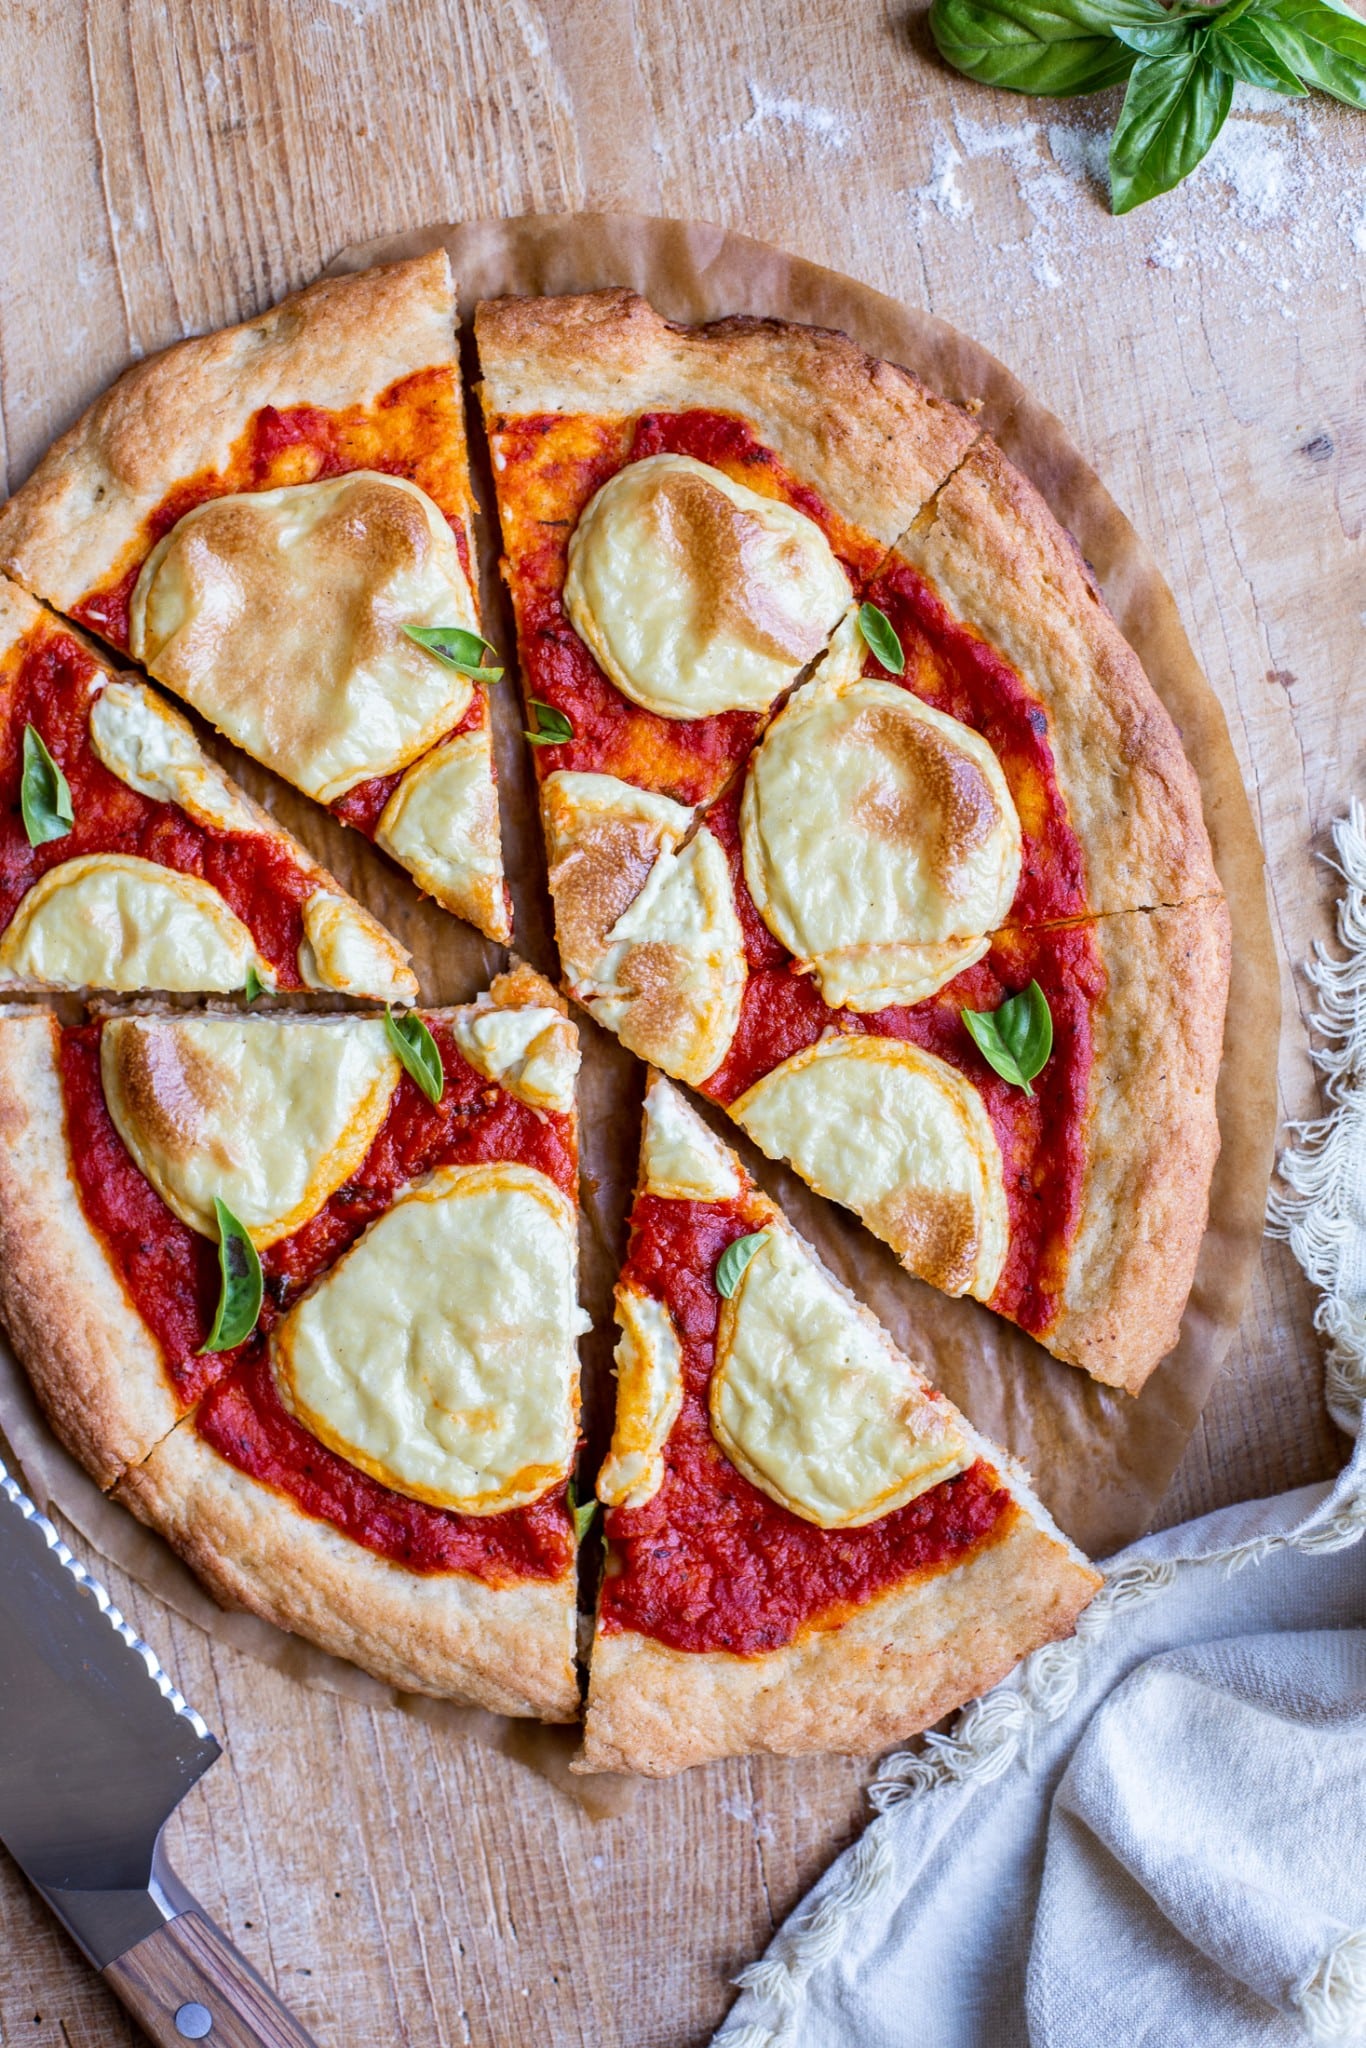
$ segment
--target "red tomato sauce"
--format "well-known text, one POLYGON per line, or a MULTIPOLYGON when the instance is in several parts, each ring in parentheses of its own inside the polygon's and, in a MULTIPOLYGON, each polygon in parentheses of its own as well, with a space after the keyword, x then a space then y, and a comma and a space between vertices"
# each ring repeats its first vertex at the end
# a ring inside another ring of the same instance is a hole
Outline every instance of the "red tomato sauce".
POLYGON ((83 855, 109 851, 135 856, 212 884, 247 928, 282 988, 302 987, 297 953, 303 934, 303 907, 318 885, 286 849, 261 834, 223 831, 199 824, 177 806, 142 796, 104 766, 93 749, 89 731, 90 708, 103 678, 99 666, 72 635, 44 624, 21 644, 0 676, 0 930, 9 924, 26 893, 48 869, 83 855), (67 835, 36 847, 29 845, 20 808, 24 729, 33 724, 66 777, 71 791, 74 823, 67 835))
POLYGON ((745 882, 739 847, 739 795, 732 790, 707 818, 727 854, 750 967, 738 1027, 722 1064, 703 1084, 703 1092, 727 1107, 772 1069, 832 1031, 883 1036, 917 1044, 966 1074, 982 1099, 1000 1147, 1010 1224, 1008 1255, 990 1305, 1036 1335, 1046 1334, 1060 1310, 1067 1250, 1079 1219, 1086 1163, 1086 1131, 1093 1048, 1092 1016, 1105 991, 1106 977, 1094 931, 1088 923, 997 934, 987 955, 920 1004, 863 1014, 828 1007, 816 986, 763 924, 745 882), (1034 1083, 1032 1099, 999 1077, 981 1055, 962 1021, 961 1009, 990 1010, 1037 978, 1048 1002, 1054 1025, 1053 1053, 1034 1083))
POLYGON ((868 1601, 922 1574, 948 1568, 1007 1532, 1018 1510, 991 1467, 982 1460, 863 1529, 821 1530, 773 1502, 732 1466, 712 1437, 707 1406, 721 1304, 711 1276, 726 1245, 756 1225, 744 1199, 712 1204, 645 1196, 635 1204, 626 1277, 667 1306, 680 1336, 683 1356, 684 1402, 664 1450, 665 1476, 653 1499, 642 1508, 609 1510, 604 1523, 611 1548, 602 1594, 600 1626, 608 1632, 630 1628, 680 1650, 757 1655, 780 1648, 812 1630, 836 1626, 868 1601))
POLYGON ((84 1212, 106 1247, 131 1300, 158 1340, 169 1379, 185 1410, 214 1388, 214 1398, 195 1421, 223 1456, 378 1553, 406 1563, 419 1554, 432 1560, 414 1569, 471 1571, 490 1579, 558 1576, 568 1565, 547 1560, 572 1554, 568 1515, 562 1495, 501 1517, 460 1517, 399 1496, 328 1452, 283 1410, 273 1392, 265 1339, 280 1315, 390 1206, 398 1189, 439 1167, 509 1160, 539 1169, 573 1200, 578 1176, 573 1120, 556 1112, 538 1112, 483 1078, 463 1059, 444 1023, 431 1025, 447 1078, 443 1101, 433 1106, 406 1074, 401 1076, 384 1121, 362 1166, 301 1229, 260 1253, 265 1290, 258 1333, 231 1353, 199 1355, 212 1326, 219 1285, 217 1247, 176 1219, 127 1153, 107 1108, 100 1077, 99 1022, 62 1033, 62 1077, 73 1166, 84 1212), (489 1567, 443 1559, 476 1555, 487 1539, 489 1567))
POLYGON ((494 422, 492 430, 507 559, 504 569, 513 597, 525 694, 566 714, 574 731, 570 742, 535 749, 539 774, 565 769, 611 774, 690 805, 712 798, 748 752, 763 722, 754 712, 734 711, 692 721, 662 718, 629 701, 609 680, 569 621, 563 602, 569 541, 582 512, 599 487, 629 462, 662 453, 690 454, 764 495, 784 499, 819 524, 857 587, 883 557, 880 545, 839 519, 762 444, 744 422, 730 415, 700 410, 677 414, 647 414, 637 420, 533 414, 494 422))

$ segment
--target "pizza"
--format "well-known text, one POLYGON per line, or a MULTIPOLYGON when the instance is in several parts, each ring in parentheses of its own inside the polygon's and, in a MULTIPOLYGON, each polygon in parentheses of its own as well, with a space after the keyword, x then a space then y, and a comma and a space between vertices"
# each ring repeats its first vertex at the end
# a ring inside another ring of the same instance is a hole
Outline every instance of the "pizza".
POLYGON ((114 670, 87 639, 0 576, 0 992, 44 989, 189 992, 324 990, 410 1004, 419 993, 406 951, 207 756, 186 719, 138 675, 114 670))
POLYGON ((582 1767, 661 1775, 727 1755, 818 1750, 872 1754, 925 1728, 1002 1677, 1024 1654, 1070 1631, 1101 1580, 1056 1528, 1011 1459, 981 1438, 838 1281, 676 1089, 658 1077, 647 1088, 639 1175, 626 1261, 616 1295, 618 1385, 614 1435, 596 1487, 605 1508, 606 1558, 593 1639, 582 1767))
POLYGON ((499 941, 510 937, 485 683, 494 676, 478 617, 471 496, 450 265, 443 252, 313 285, 254 321, 178 344, 128 370, 53 447, 0 514, 0 567, 20 584, 133 659, 246 752, 371 839, 437 901, 499 941))
POLYGON ((559 996, 526 967, 498 979, 480 1002, 422 1018, 426 1066, 379 1016, 111 1013, 70 1028, 35 1010, 0 1018, 0 1308, 56 1434, 102 1486, 170 1541, 222 1603, 247 1608, 400 1687, 552 1720, 575 1719, 576 1535, 566 1485, 578 1448, 576 1034, 559 996))
POLYGON ((1193 775, 1174 727, 1076 550, 1038 494, 975 423, 836 336, 748 319, 680 329, 630 293, 497 303, 476 312, 486 418, 529 708, 564 986, 632 1051, 723 1104, 763 1148, 861 1216, 919 1278, 990 1303, 1065 1360, 1135 1393, 1174 1342, 1202 1236, 1218 1139, 1214 1099, 1229 969, 1228 920, 1193 775), (1027 1075, 983 1053, 1029 1013, 1053 1052, 1027 1075))

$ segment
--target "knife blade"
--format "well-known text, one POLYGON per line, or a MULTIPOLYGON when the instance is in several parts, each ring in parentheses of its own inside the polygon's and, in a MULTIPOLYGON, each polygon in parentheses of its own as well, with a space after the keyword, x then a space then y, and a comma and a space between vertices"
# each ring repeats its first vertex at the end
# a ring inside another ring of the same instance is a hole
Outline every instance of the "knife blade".
POLYGON ((218 1742, 114 1604, 0 1462, 0 1841, 151 2040, 166 2048, 205 2038, 217 2048, 313 2048, 312 2042, 175 1876, 161 1844, 161 1830, 184 1796, 222 1753, 218 1742))

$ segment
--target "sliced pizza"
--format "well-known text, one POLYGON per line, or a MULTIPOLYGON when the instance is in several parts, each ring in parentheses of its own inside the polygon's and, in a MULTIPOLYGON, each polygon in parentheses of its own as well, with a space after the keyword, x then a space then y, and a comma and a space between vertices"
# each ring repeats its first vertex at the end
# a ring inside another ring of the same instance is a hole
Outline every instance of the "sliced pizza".
POLYGON ((394 1002, 413 1002, 418 988, 404 949, 206 755, 186 719, 138 676, 114 671, 85 639, 5 578, 0 579, 0 991, 93 988, 109 991, 227 992, 319 989, 394 1002))
POLYGON ((822 651, 886 553, 970 447, 977 431, 963 412, 928 393, 908 372, 869 357, 839 333, 743 317, 694 328, 667 323, 636 293, 614 290, 576 296, 483 302, 475 316, 485 415, 524 685, 541 773, 604 773, 685 806, 713 797, 746 754, 771 707, 822 651))
POLYGON ((442 251, 359 275, 320 281, 252 322, 184 342, 134 366, 57 442, 0 514, 0 566, 31 591, 132 657, 247 752, 371 838, 439 902, 501 941, 510 935, 485 684, 493 674, 478 617, 471 499, 450 264, 442 251))
POLYGON ((1054 1525, 1013 1460, 982 1439, 839 1283, 677 1091, 656 1078, 647 1090, 641 1164, 626 1263, 618 1289, 617 1405, 614 1438, 599 1477, 607 1550, 593 1643, 582 1768, 662 1775, 727 1755, 818 1751, 872 1754, 923 1729, 1000 1679, 1030 1650, 1069 1633, 1101 1580, 1054 1525))
POLYGON ((116 1015, 64 1030, 45 1012, 0 1017, 0 1308, 46 1413, 64 1443, 98 1481, 172 1542, 220 1601, 248 1608, 401 1687, 550 1719, 575 1718, 576 1533, 565 1490, 578 1443, 576 1034, 560 999, 529 969, 517 969, 474 1006, 417 1016, 116 1015))

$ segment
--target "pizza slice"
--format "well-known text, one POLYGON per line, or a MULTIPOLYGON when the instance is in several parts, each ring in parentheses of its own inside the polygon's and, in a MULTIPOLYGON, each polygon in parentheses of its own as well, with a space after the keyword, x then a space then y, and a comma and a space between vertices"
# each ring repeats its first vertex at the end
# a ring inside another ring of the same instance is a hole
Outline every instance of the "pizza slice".
POLYGON ((576 1535, 565 1492, 578 1441, 576 1034, 560 999, 530 969, 517 969, 473 1006, 395 1020, 356 1015, 117 1015, 64 1030, 45 1012, 0 1017, 0 1309, 46 1413, 63 1442, 95 1478, 171 1542, 220 1601, 245 1607, 398 1685, 514 1713, 575 1718, 576 1535))
POLYGON ((999 1680, 1030 1650, 1070 1633, 1101 1579, 1056 1528, 1012 1460, 981 1438, 838 1281, 675 1089, 655 1078, 647 1090, 641 1164, 627 1259, 617 1293, 618 1385, 615 1433, 596 1488, 605 1507, 606 1563, 596 1620, 581 1768, 663 1775, 726 1755, 818 1751, 872 1754, 920 1731, 999 1680))
POLYGON ((405 950, 208 757, 184 717, 137 675, 115 672, 83 637, 0 576, 0 991, 96 988, 112 991, 269 991, 313 988, 401 1003, 415 1000, 417 987, 405 950))
POLYGON ((485 683, 494 676, 478 619, 471 500, 450 263, 442 251, 363 274, 320 281, 251 322, 182 342, 128 370, 52 448, 0 514, 0 566, 31 591, 136 660, 244 750, 372 839, 440 903, 500 941, 510 936, 485 683))

